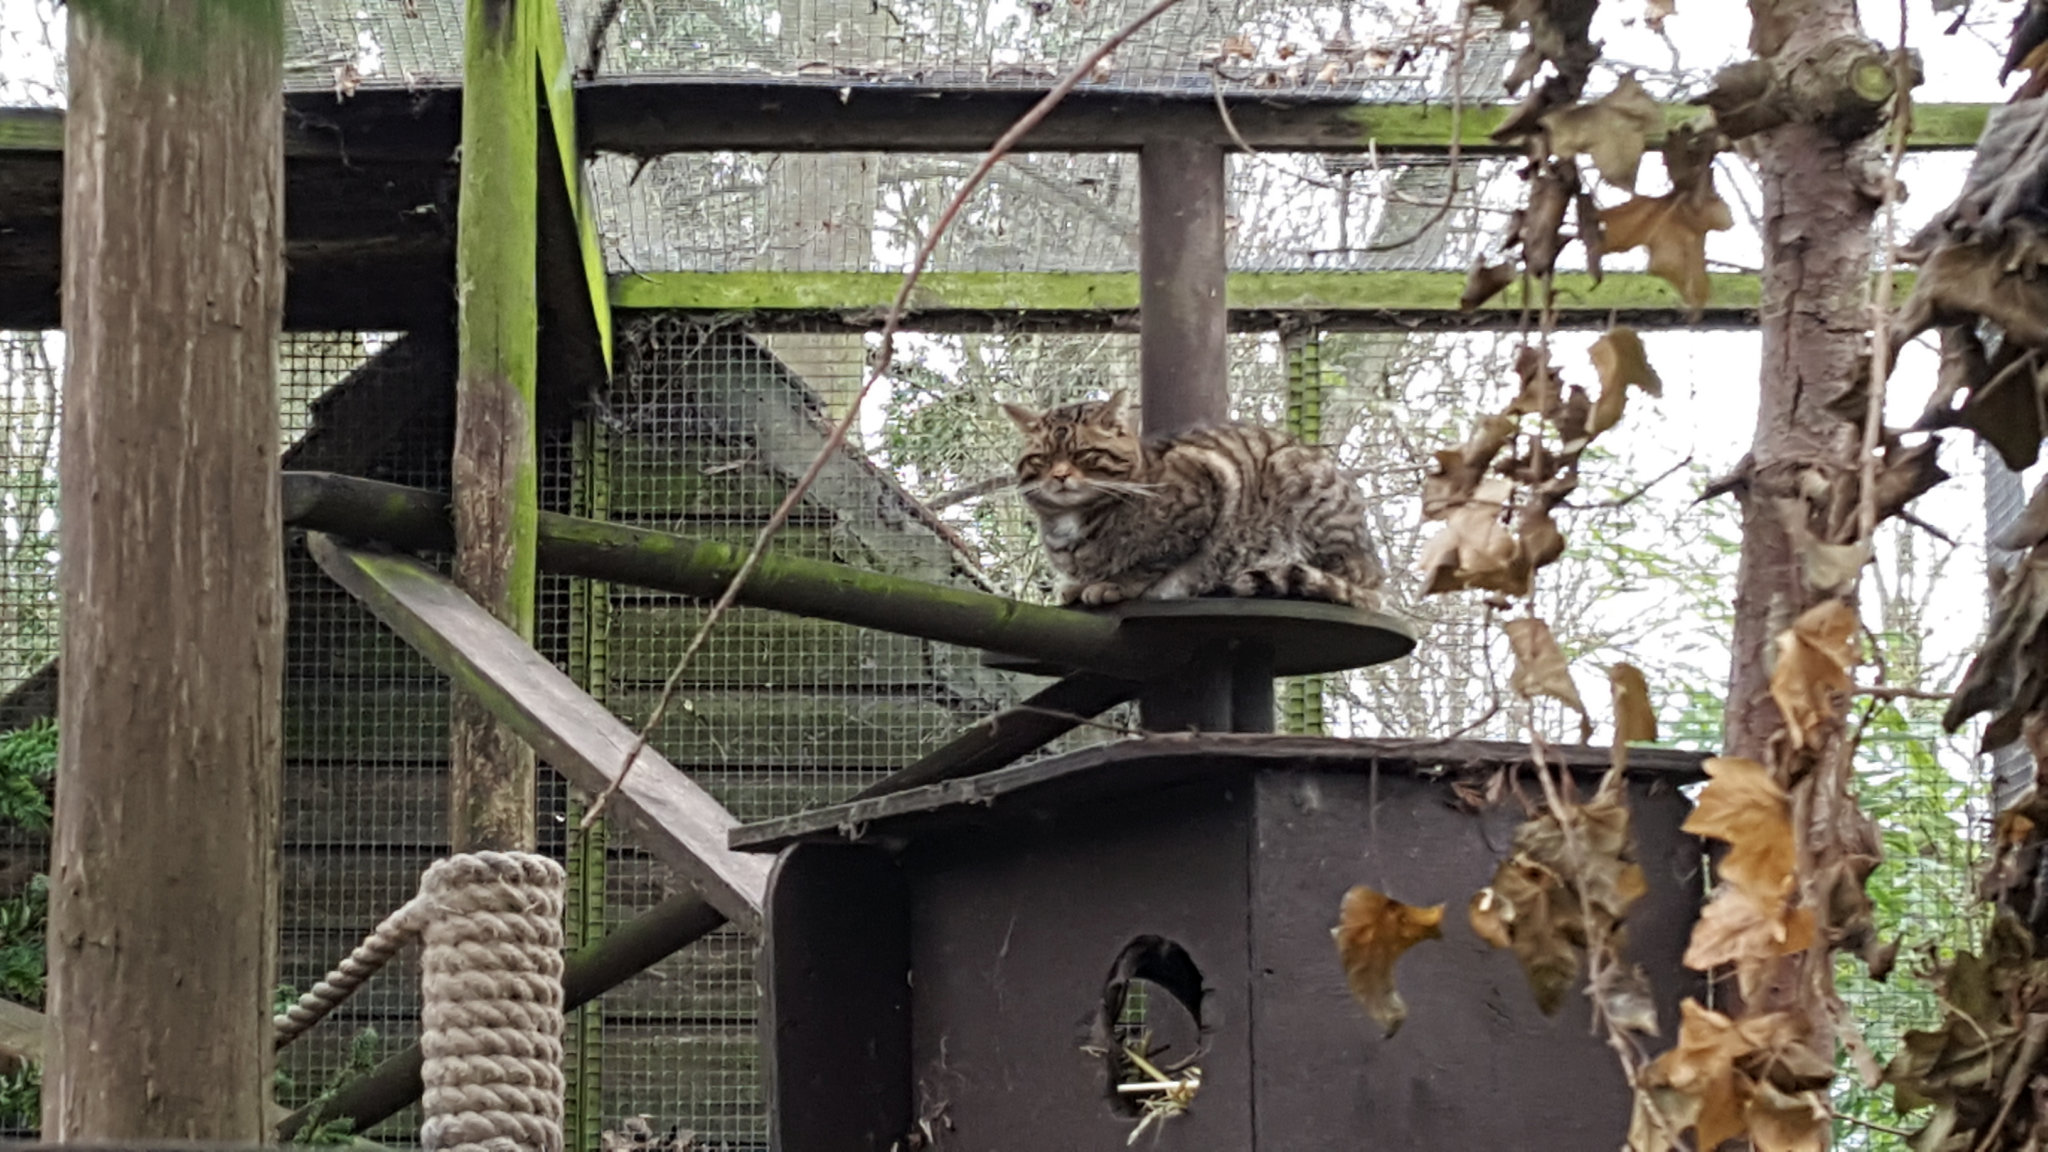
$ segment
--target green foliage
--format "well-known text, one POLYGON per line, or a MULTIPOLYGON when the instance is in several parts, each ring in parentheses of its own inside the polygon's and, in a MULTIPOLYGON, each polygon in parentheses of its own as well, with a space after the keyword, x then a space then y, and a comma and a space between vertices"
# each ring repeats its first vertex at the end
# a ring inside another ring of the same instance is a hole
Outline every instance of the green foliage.
MULTIPOLYGON (((44 720, 0 735, 0 824, 31 832, 49 828, 51 813, 48 785, 55 773, 58 751, 58 730, 54 721, 44 720)), ((38 1008, 45 992, 48 875, 37 872, 20 892, 0 898, 0 996, 38 1008)), ((34 1130, 39 1120, 40 1068, 30 1065, 0 1076, 0 1128, 34 1130)))

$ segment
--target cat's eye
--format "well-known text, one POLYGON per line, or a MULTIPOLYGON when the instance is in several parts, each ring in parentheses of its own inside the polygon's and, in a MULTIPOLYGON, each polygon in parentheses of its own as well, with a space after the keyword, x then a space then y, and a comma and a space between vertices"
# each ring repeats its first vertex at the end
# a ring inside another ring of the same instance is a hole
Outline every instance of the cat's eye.
POLYGON ((1101 467, 1109 462, 1108 454, 1098 451, 1090 450, 1081 452, 1076 455, 1076 461, 1081 467, 1092 469, 1101 467))
POLYGON ((1041 455, 1034 454, 1025 456, 1021 459, 1018 466, 1020 471, 1027 472, 1035 472, 1041 470, 1045 464, 1045 458, 1041 455))

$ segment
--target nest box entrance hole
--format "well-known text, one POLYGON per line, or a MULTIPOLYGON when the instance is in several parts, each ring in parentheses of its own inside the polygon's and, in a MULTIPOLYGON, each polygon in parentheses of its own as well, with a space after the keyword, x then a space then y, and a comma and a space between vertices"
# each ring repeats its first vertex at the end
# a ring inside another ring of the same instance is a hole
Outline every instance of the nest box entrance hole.
POLYGON ((1199 1073, 1194 1066, 1206 1050, 1208 1026, 1203 1017, 1203 975, 1186 948, 1162 936, 1145 935, 1134 938, 1117 956, 1102 989, 1101 1002, 1093 1024, 1091 1049, 1102 1052, 1108 1096, 1120 1114, 1139 1117, 1167 1095, 1188 1096, 1199 1073))

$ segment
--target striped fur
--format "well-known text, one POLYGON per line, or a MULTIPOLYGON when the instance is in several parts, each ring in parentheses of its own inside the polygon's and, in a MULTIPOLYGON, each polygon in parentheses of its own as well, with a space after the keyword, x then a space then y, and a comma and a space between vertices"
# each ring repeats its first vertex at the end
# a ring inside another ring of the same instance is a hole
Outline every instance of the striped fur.
POLYGON ((1099 605, 1134 599, 1168 600, 1203 596, 1298 597, 1376 608, 1383 572, 1367 533, 1364 496, 1330 453, 1271 430, 1234 423, 1141 442, 1126 426, 1122 391, 1107 400, 1077 403, 1039 414, 1011 404, 1003 407, 1027 438, 1017 466, 1018 488, 1039 519, 1042 540, 1060 580, 1061 602, 1099 605))

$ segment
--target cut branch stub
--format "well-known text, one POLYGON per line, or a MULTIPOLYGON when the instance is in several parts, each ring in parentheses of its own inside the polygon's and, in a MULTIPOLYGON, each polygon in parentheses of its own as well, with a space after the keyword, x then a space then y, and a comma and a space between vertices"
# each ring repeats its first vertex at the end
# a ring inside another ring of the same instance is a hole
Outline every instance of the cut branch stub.
MULTIPOLYGON (((1899 71, 1890 52, 1875 42, 1859 36, 1843 36, 1827 42, 1781 68, 1772 60, 1751 60, 1729 66, 1716 74, 1714 87, 1697 101, 1713 110, 1718 128, 1731 139, 1740 139, 1795 122, 1816 123, 1837 139, 1851 141, 1864 137, 1883 124, 1898 89, 1899 71)), ((1906 69, 1909 80, 1917 85, 1921 73, 1916 57, 1906 69)))

